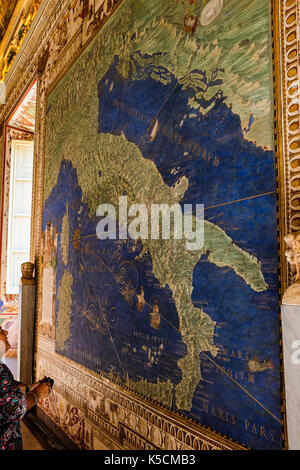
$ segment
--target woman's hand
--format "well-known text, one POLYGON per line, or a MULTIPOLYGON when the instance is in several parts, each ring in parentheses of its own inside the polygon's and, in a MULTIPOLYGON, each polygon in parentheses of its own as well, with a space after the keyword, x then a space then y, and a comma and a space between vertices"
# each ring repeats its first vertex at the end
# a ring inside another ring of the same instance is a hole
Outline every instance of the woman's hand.
POLYGON ((31 385, 30 384, 29 390, 31 391, 35 390, 36 387, 48 377, 44 376, 44 378, 36 382, 31 385))
POLYGON ((28 411, 37 404, 37 401, 40 400, 47 398, 51 390, 51 387, 49 383, 45 382, 41 383, 39 383, 34 389, 34 391, 29 391, 31 392, 26 393, 27 403, 27 411, 28 411))
POLYGON ((51 387, 49 383, 43 382, 44 383, 40 383, 34 388, 34 392, 36 395, 38 400, 47 398, 49 396, 51 389, 51 387))

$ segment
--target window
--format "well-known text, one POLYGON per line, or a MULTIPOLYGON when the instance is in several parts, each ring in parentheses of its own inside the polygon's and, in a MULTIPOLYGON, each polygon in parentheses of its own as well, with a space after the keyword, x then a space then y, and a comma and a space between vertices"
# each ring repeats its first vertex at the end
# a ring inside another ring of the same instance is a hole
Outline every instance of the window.
POLYGON ((31 216, 32 190, 33 158, 33 141, 12 140, 10 179, 9 213, 8 230, 7 269, 7 279, 6 292, 9 294, 19 294, 19 283, 21 275, 21 264, 30 260, 30 238, 31 216))

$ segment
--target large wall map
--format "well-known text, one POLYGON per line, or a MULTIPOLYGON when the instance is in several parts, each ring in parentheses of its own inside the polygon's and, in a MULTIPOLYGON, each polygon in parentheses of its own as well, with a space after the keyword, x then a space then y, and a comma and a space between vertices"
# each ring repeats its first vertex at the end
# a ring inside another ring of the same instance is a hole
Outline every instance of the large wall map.
POLYGON ((269 1, 253 0, 125 0, 48 97, 43 224, 45 245, 51 257, 54 233, 57 259, 49 264, 55 279, 47 285, 55 291, 55 339, 57 352, 211 428, 256 449, 281 449, 280 381, 276 225, 276 193, 272 111, 271 15, 269 1), (205 243, 201 250, 187 251, 184 240, 98 240, 96 210, 100 203, 117 203, 126 194, 129 204, 144 203, 149 209, 151 203, 205 204, 205 243))

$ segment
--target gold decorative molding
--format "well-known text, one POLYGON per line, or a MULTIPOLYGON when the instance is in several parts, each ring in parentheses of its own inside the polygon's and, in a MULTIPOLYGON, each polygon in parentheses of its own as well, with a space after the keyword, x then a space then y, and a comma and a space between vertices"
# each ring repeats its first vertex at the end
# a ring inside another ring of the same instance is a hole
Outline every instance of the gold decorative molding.
POLYGON ((276 140, 278 172, 279 206, 280 256, 282 271, 282 292, 292 280, 292 274, 285 260, 284 251, 285 251, 284 236, 300 229, 300 68, 300 48, 299 44, 300 12, 300 0, 275 0, 274 5, 274 33, 275 37, 274 50, 275 96, 276 140))
MULTIPOLYGON (((273 55, 274 89, 275 140, 277 173, 278 199, 278 243, 280 292, 282 297, 293 281, 293 267, 287 262, 286 253, 285 236, 299 230, 300 224, 300 118, 299 99, 300 95, 299 56, 299 24, 300 0, 272 0, 273 14, 273 55)), ((282 432, 284 448, 288 449, 286 414, 282 343, 280 339, 280 351, 282 390, 281 394, 282 404, 282 432)), ((282 338, 281 317, 280 320, 280 334, 282 338)))

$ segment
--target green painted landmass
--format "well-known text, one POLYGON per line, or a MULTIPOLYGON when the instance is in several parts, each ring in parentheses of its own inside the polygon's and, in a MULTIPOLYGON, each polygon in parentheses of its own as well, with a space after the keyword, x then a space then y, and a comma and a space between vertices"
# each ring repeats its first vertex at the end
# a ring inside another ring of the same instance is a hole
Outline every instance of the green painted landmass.
POLYGON ((154 384, 146 379, 142 379, 139 381, 135 381, 131 380, 127 377, 125 384, 131 390, 144 396, 149 397, 153 400, 161 404, 171 408, 172 404, 172 396, 173 384, 169 378, 166 382, 158 380, 154 384))
POLYGON ((63 352, 65 348, 67 340, 69 339, 70 335, 71 310, 72 302, 72 293, 73 277, 71 273, 67 271, 65 271, 62 278, 61 283, 58 289, 58 315, 56 331, 56 343, 60 351, 63 352))
POLYGON ((124 385, 133 391, 143 396, 148 397, 157 402, 170 408, 172 407, 172 397, 173 385, 170 379, 166 381, 162 381, 158 378, 156 382, 151 382, 143 378, 138 381, 131 380, 127 374, 125 381, 114 369, 111 369, 107 375, 107 377, 112 381, 124 385))
POLYGON ((68 263, 69 242, 69 221, 68 208, 68 204, 66 204, 66 213, 64 217, 63 216, 62 227, 61 242, 62 256, 62 260, 65 265, 69 264, 68 263))

